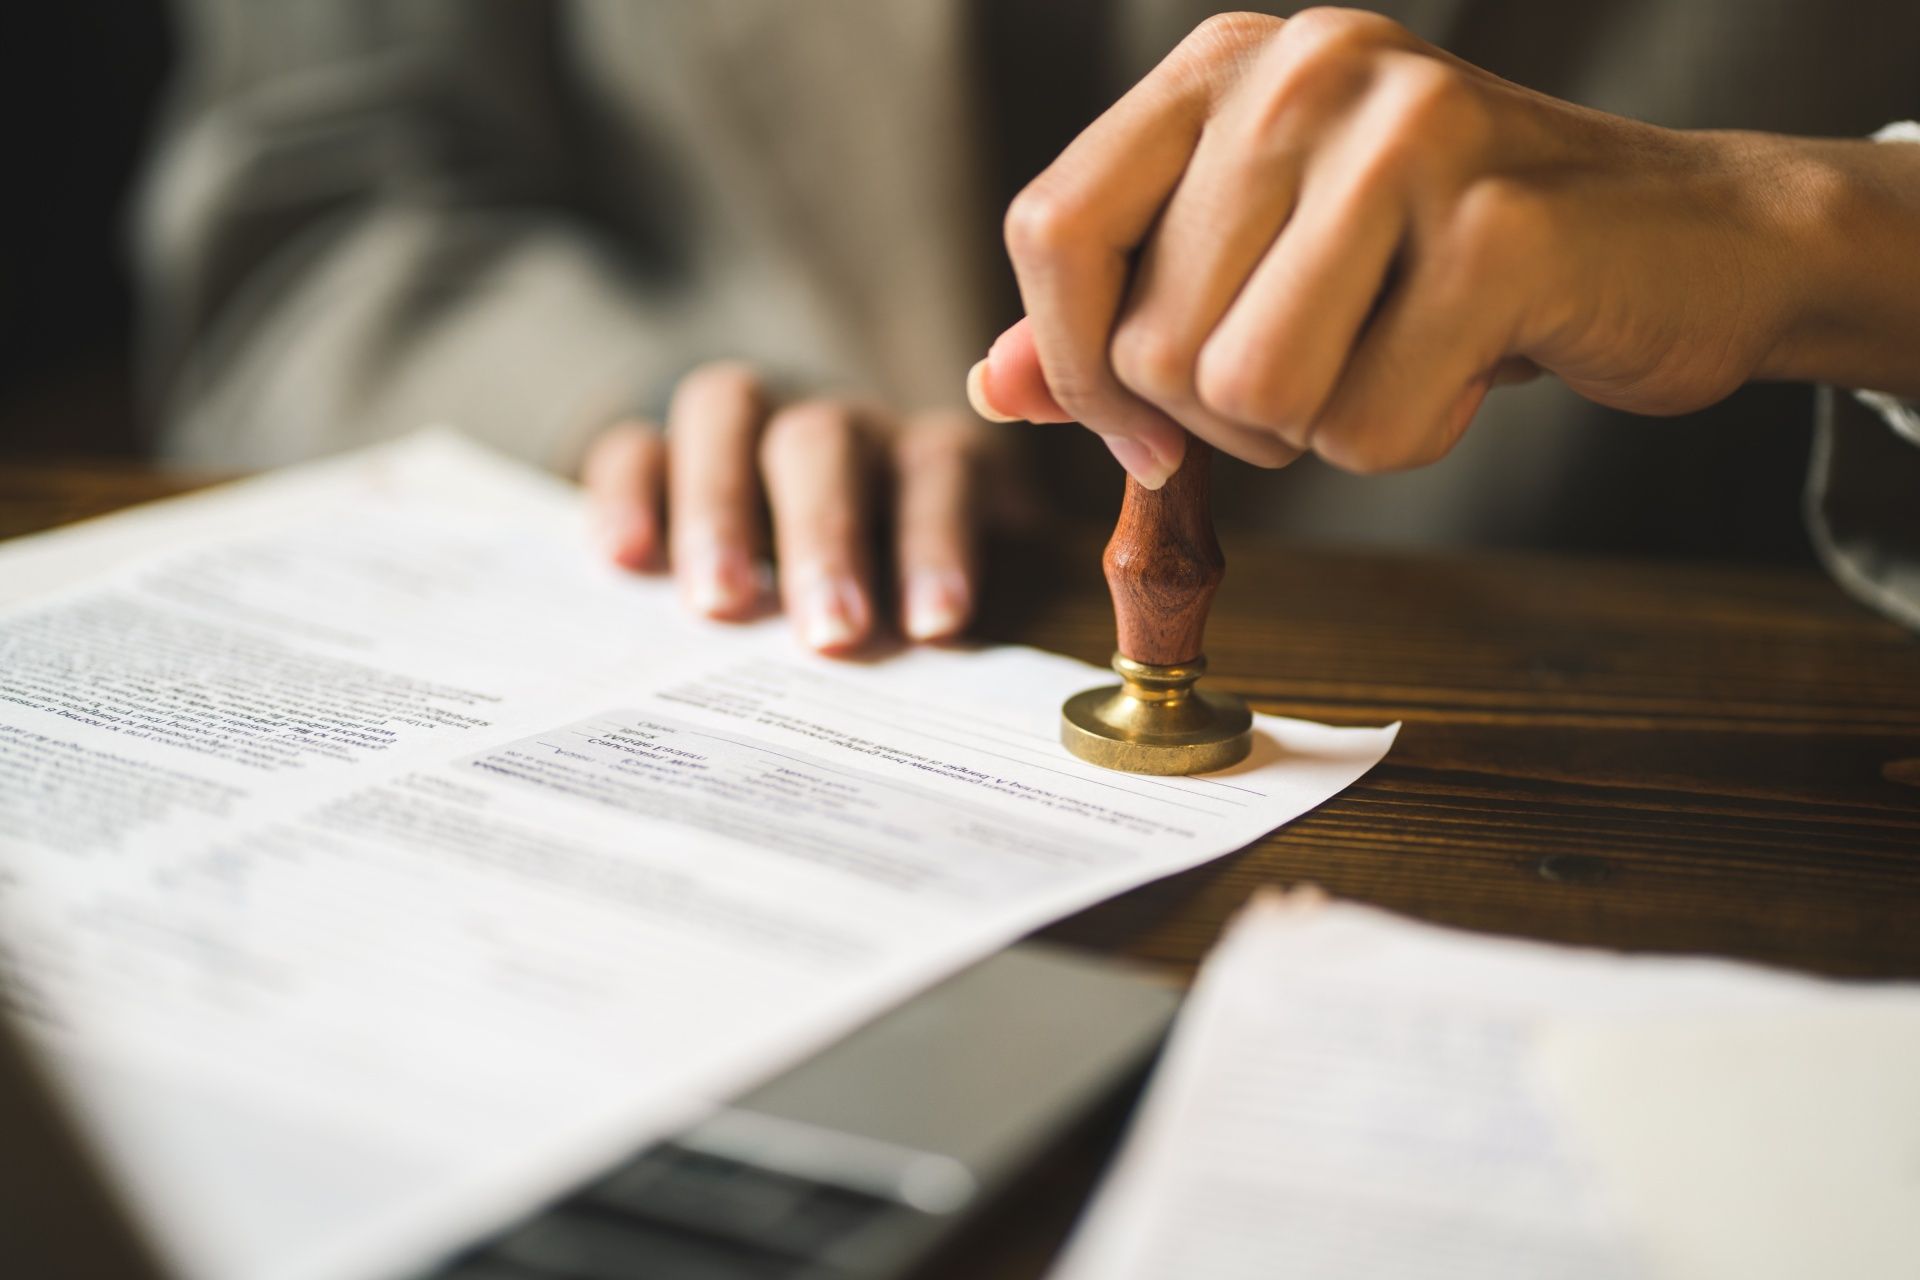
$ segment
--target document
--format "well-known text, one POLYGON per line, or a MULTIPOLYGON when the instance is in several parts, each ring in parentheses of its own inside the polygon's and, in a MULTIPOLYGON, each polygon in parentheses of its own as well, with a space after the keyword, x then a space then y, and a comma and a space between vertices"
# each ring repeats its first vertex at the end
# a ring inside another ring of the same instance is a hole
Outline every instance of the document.
POLYGON ((1277 1276, 1437 1280, 1844 1275, 1861 1280, 1912 1276, 1920 1221, 1919 992, 1828 983, 1716 960, 1623 957, 1447 931, 1303 893, 1256 899, 1207 962, 1120 1156, 1059 1264, 1055 1280, 1265 1280, 1277 1276))
POLYGON ((801 655, 779 619, 735 627, 684 618, 667 583, 614 570, 588 553, 575 491, 444 432, 0 547, 0 969, 11 1010, 52 1060, 109 1164, 183 1273, 225 1280, 316 1280, 404 1273, 540 1202, 966 963, 1094 901, 1240 847, 1339 792, 1382 758, 1395 729, 1341 729, 1261 716, 1250 761, 1206 778, 1149 778, 1107 773, 1069 757, 1054 738, 1061 699, 1100 678, 1093 667, 1026 649, 909 650, 850 664, 801 655))
POLYGON ((1555 1021, 1542 1035, 1537 1058, 1549 1105, 1617 1199, 1661 1276, 1701 1280, 1799 1280, 1810 1275, 1905 1279, 1920 1273, 1920 998, 1830 1000, 1795 1012, 1718 1013, 1699 1017, 1555 1021))

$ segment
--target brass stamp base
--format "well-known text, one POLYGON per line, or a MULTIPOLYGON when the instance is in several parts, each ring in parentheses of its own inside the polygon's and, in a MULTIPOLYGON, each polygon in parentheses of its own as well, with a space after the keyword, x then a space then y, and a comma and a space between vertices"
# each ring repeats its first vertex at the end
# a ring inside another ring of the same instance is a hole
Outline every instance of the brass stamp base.
POLYGON ((1205 669, 1204 657, 1176 667, 1137 663, 1117 654, 1112 663, 1123 684, 1084 691, 1069 698, 1062 708, 1061 742, 1078 757, 1103 767, 1142 774, 1180 775, 1224 769, 1246 758, 1252 747, 1252 719, 1247 703, 1236 695, 1199 691, 1193 686, 1205 669))

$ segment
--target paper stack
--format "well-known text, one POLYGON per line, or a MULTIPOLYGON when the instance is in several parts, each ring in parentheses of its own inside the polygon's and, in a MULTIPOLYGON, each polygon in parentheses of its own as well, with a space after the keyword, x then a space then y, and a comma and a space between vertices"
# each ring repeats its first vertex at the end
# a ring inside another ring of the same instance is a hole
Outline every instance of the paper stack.
POLYGON ((1831 983, 1716 960, 1626 957, 1446 931, 1308 893, 1256 900, 1209 959, 1120 1159, 1062 1263, 1057 1280, 1265 1280, 1286 1275, 1331 1280, 1659 1277, 1674 1280, 1904 1279, 1920 1275, 1920 990, 1831 983))

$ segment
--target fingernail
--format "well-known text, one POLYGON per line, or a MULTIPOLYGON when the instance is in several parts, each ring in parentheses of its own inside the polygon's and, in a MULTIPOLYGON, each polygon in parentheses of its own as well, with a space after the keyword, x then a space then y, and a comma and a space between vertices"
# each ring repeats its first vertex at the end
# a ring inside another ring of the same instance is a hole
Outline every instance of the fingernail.
POLYGON ((998 423, 1009 423, 1021 420, 1002 412, 991 402, 987 386, 988 360, 983 358, 972 366, 966 378, 966 390, 969 402, 975 413, 988 421, 998 423))
POLYGON ((1164 485, 1176 468, 1164 464, 1145 443, 1131 438, 1119 436, 1102 436, 1112 455, 1135 481, 1147 489, 1156 490, 1164 485))
POLYGON ((965 577, 956 570, 920 570, 909 575, 905 592, 905 629, 910 639, 921 641, 944 639, 957 635, 967 621, 969 595, 965 577))
POLYGON ((735 615, 750 607, 754 599, 754 579, 753 568, 744 552, 734 547, 697 543, 675 549, 676 568, 686 605, 693 611, 706 617, 722 617, 735 615))
POLYGON ((865 637, 867 618, 867 606, 863 595, 853 578, 842 575, 822 575, 804 587, 799 594, 797 619, 804 644, 817 651, 830 652, 851 648, 865 637))

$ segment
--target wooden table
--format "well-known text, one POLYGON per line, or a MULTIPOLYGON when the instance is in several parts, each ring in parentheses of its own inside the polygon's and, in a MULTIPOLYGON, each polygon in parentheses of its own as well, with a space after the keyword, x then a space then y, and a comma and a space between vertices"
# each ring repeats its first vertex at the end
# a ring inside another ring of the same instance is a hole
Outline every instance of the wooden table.
MULTIPOLYGON (((1091 910, 1053 929, 1051 937, 1189 967, 1256 884, 1302 881, 1436 922, 1507 934, 1626 949, 1716 953, 1841 975, 1920 977, 1920 639, 1856 605, 1823 576, 1808 572, 1516 556, 1340 553, 1255 543, 1228 547, 1229 571, 1208 635, 1213 676, 1266 711, 1341 723, 1406 725, 1388 760, 1344 795, 1237 855, 1091 910)), ((1109 613, 1090 574, 1021 624, 1018 638, 1096 661, 1111 643, 1109 613)), ((1094 541, 1077 554, 1093 566, 1094 541)))
MULTIPOLYGON (((1332 892, 1445 924, 1620 949, 1717 953, 1840 975, 1920 978, 1920 641, 1857 606, 1815 573, 1513 556, 1355 553, 1229 541, 1229 570, 1208 635, 1214 683, 1248 694, 1261 710, 1349 724, 1405 723, 1389 759, 1344 795, 1239 854, 1122 896, 1046 930, 1043 937, 1191 971, 1229 916, 1257 885, 1314 881, 1332 892)), ((1047 571, 1000 575, 984 626, 988 633, 1103 662, 1112 644, 1112 620, 1097 567, 1101 534, 1064 539, 1047 571)), ((1038 1276, 1119 1126, 1117 1114, 1094 1126, 965 1242, 939 1276, 1038 1276)), ((0 468, 0 535, 24 532, 192 486, 197 480, 128 467, 39 465, 0 468)))

